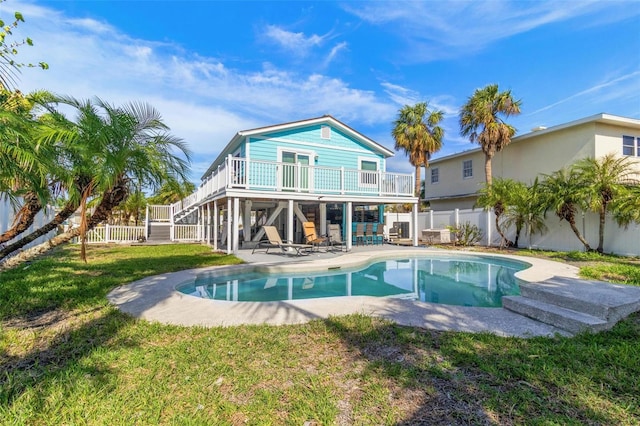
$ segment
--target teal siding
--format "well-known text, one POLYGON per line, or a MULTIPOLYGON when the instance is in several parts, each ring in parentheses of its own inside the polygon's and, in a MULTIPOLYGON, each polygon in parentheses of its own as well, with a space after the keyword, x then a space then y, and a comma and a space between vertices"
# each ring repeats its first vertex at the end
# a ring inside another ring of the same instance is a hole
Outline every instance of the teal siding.
POLYGON ((270 133, 249 139, 250 147, 249 153, 251 160, 278 161, 278 148, 293 150, 313 151, 317 157, 317 161, 311 163, 316 166, 341 167, 348 169, 359 169, 359 159, 364 158, 378 162, 378 170, 384 170, 384 156, 371 150, 372 149, 331 126, 331 139, 321 139, 321 125, 314 125, 309 127, 270 133))

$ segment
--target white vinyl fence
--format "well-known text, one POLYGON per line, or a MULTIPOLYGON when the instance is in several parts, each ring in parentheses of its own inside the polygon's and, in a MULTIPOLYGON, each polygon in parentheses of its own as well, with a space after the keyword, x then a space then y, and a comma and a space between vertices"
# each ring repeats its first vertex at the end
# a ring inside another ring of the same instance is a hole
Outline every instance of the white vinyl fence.
MULTIPOLYGON (((479 244, 485 245, 500 246, 501 238, 495 228, 495 217, 492 211, 485 211, 481 209, 473 209, 461 210, 457 209, 450 211, 438 211, 422 212, 418 214, 418 227, 419 237, 423 229, 445 229, 449 226, 462 225, 467 222, 477 226, 482 230, 483 238, 479 244)), ((519 247, 538 249, 562 251, 582 251, 583 247, 566 221, 562 221, 552 213, 548 213, 546 220, 547 231, 542 234, 535 234, 529 238, 524 229, 520 234, 519 247)), ((607 216, 604 233, 604 252, 627 256, 640 256, 640 225, 635 223, 630 224, 627 228, 621 227, 611 218, 607 216)), ((599 218, 597 214, 590 212, 577 215, 577 226, 593 249, 598 246, 599 218)), ((397 222, 404 223, 409 227, 410 235, 413 235, 411 213, 385 213, 385 232, 397 222)), ((515 239, 515 228, 502 229, 510 240, 515 239)))
MULTIPOLYGON (((52 220, 55 215, 54 209, 52 207, 48 207, 37 214, 31 227, 16 238, 5 243, 5 245, 11 244, 23 237, 33 232, 52 220)), ((14 209, 8 201, 0 199, 0 234, 3 233, 12 226, 15 214, 14 209)), ((56 235, 56 230, 54 230, 49 233, 35 240, 24 247, 24 249, 37 245, 51 238, 56 235)))
POLYGON ((95 227, 87 233, 87 243, 127 243, 136 242, 141 239, 144 239, 145 235, 145 226, 131 226, 107 225, 95 227))

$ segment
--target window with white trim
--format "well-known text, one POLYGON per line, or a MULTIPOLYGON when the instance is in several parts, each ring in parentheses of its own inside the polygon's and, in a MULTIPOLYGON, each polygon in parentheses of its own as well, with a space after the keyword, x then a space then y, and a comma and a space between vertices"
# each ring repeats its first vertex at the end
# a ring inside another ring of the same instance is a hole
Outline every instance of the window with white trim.
POLYGON ((435 184, 439 182, 439 169, 437 168, 431 168, 431 184, 435 184))
POLYGON ((466 160, 464 161, 463 162, 463 179, 469 178, 473 177, 473 171, 472 160, 466 160))
POLYGON ((623 144, 622 149, 623 155, 630 156, 640 156, 640 137, 636 138, 632 136, 623 135, 623 144))

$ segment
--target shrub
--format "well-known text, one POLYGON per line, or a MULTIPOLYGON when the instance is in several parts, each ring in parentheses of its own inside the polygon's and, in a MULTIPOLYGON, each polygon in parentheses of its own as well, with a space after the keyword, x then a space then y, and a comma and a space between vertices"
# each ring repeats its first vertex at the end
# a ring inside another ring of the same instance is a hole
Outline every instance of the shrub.
POLYGON ((476 225, 472 224, 468 221, 463 224, 457 228, 452 226, 448 227, 454 236, 454 244, 464 246, 469 246, 477 244, 483 237, 483 233, 481 229, 476 225))

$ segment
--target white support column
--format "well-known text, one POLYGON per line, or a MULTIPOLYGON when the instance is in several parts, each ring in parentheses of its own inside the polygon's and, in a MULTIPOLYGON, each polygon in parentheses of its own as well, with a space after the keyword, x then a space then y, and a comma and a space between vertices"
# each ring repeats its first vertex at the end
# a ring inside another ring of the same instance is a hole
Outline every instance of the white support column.
POLYGON ((487 247, 491 247, 492 233, 492 227, 491 218, 492 210, 488 209, 484 212, 486 212, 486 225, 487 247))
POLYGON ((345 211, 346 219, 346 225, 345 223, 346 228, 345 232, 346 244, 346 252, 351 251, 352 247, 352 202, 350 201, 346 203, 346 213, 345 211))
POLYGON ((216 251, 218 250, 218 235, 219 231, 218 229, 219 211, 218 207, 217 200, 214 200, 214 204, 213 229, 213 250, 216 251))
POLYGON ((150 224, 149 217, 150 211, 148 203, 146 206, 145 225, 145 234, 144 232, 145 241, 148 240, 149 234, 149 228, 150 224))
POLYGON ((412 225, 413 229, 412 236, 412 242, 414 247, 418 247, 418 236, 419 232, 418 227, 418 217, 419 203, 414 203, 412 209, 412 225))
POLYGON ((434 214, 433 210, 430 210, 429 213, 429 229, 434 229, 434 214))
POLYGON ((287 216, 287 234, 286 239, 292 242, 294 242, 294 203, 292 199, 290 199, 289 201, 288 199, 287 216))
POLYGON ((243 238, 245 242, 251 241, 251 218, 252 200, 248 199, 244 203, 243 231, 243 238))
POLYGON ((327 235, 327 214, 326 203, 320 203, 319 205, 320 221, 320 235, 327 235))
POLYGON ((457 207, 454 211, 454 214, 455 226, 457 230, 459 227, 459 210, 457 207))
POLYGON ((207 212, 206 231, 206 242, 209 246, 211 243, 211 203, 209 202, 206 204, 207 208, 207 212))
POLYGON ((232 241, 233 249, 233 253, 236 254, 238 253, 239 245, 239 224, 240 220, 239 198, 234 196, 233 201, 233 237, 232 241))
POLYGON ((227 201, 227 206, 226 229, 226 253, 231 255, 231 245, 232 231, 231 229, 232 225, 231 221, 233 216, 232 211, 232 200, 228 196, 227 201))
POLYGON ((203 212, 203 206, 198 206, 197 228, 197 239, 201 244, 203 241, 204 237, 204 233, 202 232, 204 227, 203 212))

